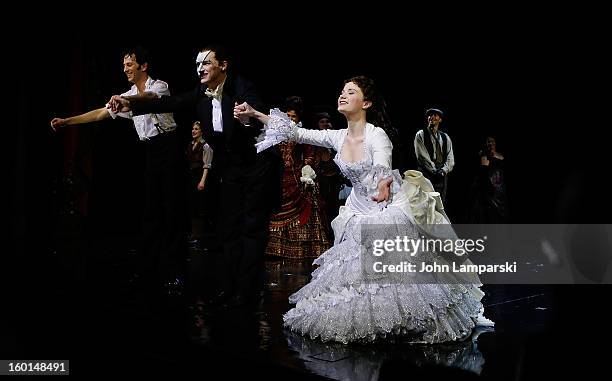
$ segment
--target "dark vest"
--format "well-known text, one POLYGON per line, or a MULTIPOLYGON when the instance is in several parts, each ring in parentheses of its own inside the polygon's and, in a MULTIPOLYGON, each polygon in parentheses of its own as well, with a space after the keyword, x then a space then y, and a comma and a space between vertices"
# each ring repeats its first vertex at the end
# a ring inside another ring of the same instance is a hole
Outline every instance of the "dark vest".
MULTIPOLYGON (((431 140, 432 136, 431 131, 427 128, 423 128, 423 137, 425 146, 433 163, 433 160, 435 149, 431 140)), ((448 155, 448 149, 447 136, 443 131, 438 131, 439 134, 441 134, 443 142, 442 147, 443 158, 443 162, 446 162, 448 155)))

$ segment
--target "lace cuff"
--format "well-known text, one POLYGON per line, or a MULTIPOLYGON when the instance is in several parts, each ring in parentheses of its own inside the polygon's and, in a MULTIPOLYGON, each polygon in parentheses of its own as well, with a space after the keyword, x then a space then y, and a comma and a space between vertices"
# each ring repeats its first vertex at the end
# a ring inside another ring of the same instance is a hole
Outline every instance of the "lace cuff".
POLYGON ((398 170, 393 170, 383 165, 377 164, 367 173, 363 179, 363 184, 365 184, 367 188, 368 197, 378 196, 378 184, 381 179, 387 179, 391 177, 393 181, 392 181, 390 189, 390 200, 379 203, 381 209, 385 207, 392 202, 393 196, 400 191, 403 180, 398 170))
POLYGON ((264 128, 261 135, 259 136, 255 145, 258 153, 268 148, 278 144, 284 141, 296 140, 296 131, 297 127, 293 126, 288 116, 277 108, 271 109, 269 115, 270 119, 268 123, 264 128))

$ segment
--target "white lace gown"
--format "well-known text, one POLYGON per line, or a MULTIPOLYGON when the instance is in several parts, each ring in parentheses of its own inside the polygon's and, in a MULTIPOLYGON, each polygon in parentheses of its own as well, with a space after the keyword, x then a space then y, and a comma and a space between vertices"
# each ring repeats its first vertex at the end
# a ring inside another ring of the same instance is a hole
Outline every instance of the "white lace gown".
POLYGON ((469 336, 483 310, 481 300, 484 294, 479 288, 480 284, 476 276, 473 284, 448 283, 442 284, 427 284, 411 282, 409 277, 403 277, 404 281, 382 284, 365 281, 360 258, 361 252, 360 233, 362 224, 382 224, 396 227, 405 236, 419 238, 419 227, 428 224, 449 224, 438 196, 428 180, 416 171, 406 171, 406 181, 391 166, 392 145, 383 129, 367 124, 365 129, 363 158, 357 162, 347 163, 340 158, 347 130, 310 130, 292 127, 286 115, 276 109, 270 111, 270 120, 262 137, 257 145, 258 152, 285 140, 332 148, 338 153, 334 159, 342 172, 353 183, 353 189, 338 217, 331 222, 336 237, 334 245, 313 262, 319 266, 313 273, 311 282, 288 298, 295 306, 284 315, 284 325, 294 332, 324 341, 351 342, 367 342, 399 335, 403 340, 411 342, 433 343, 461 340, 469 336), (393 180, 391 187, 392 201, 379 203, 370 199, 377 194, 378 180, 392 176, 393 180))

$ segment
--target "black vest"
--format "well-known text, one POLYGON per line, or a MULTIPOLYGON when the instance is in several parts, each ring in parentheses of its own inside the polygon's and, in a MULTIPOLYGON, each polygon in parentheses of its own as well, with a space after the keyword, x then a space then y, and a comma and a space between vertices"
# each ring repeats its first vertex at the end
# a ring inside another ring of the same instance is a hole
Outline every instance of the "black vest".
MULTIPOLYGON (((423 137, 425 146, 428 152, 430 158, 433 163, 434 161, 433 159, 435 150, 431 141, 432 135, 428 128, 423 128, 423 137)), ((442 146, 443 160, 444 164, 446 162, 448 155, 448 149, 447 136, 443 131, 438 131, 439 134, 441 134, 443 142, 442 146)))

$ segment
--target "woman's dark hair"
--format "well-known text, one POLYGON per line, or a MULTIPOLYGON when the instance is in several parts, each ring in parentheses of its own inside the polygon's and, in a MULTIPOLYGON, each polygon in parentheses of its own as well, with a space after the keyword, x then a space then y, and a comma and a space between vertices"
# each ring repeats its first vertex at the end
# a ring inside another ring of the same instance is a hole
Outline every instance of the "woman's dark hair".
POLYGON ((378 90, 373 80, 364 76, 357 76, 345 80, 344 84, 351 82, 357 85, 361 90, 364 96, 364 100, 372 102, 372 106, 366 110, 366 121, 384 130, 391 141, 394 148, 392 154, 393 167, 403 171, 405 168, 405 162, 403 144, 398 131, 391 123, 387 111, 386 102, 378 90))
POLYGON ((285 112, 291 110, 295 111, 300 120, 304 119, 303 118, 304 110, 304 103, 302 98, 298 96, 290 96, 286 98, 284 108, 285 106, 285 112))
POLYGON ((367 109, 366 114, 366 120, 370 123, 384 130, 393 144, 399 141, 399 135, 397 131, 391 124, 387 113, 385 100, 380 93, 379 93, 373 80, 364 76, 355 76, 344 81, 345 85, 350 82, 356 84, 361 90, 364 96, 364 100, 372 102, 372 106, 367 109))
POLYGON ((492 134, 486 134, 482 140, 481 141, 481 145, 480 143, 481 148, 479 152, 479 156, 488 156, 489 151, 488 146, 488 140, 492 138, 495 143, 497 148, 497 141, 496 137, 492 134))
POLYGON ((313 119, 314 122, 317 123, 322 119, 330 119, 331 121, 331 114, 325 111, 321 111, 323 112, 318 112, 314 114, 313 119))
POLYGON ((336 128, 334 126, 335 124, 329 112, 325 111, 320 111, 322 112, 317 112, 313 114, 312 119, 310 124, 306 124, 306 128, 312 129, 315 130, 319 130, 319 124, 320 120, 325 119, 325 118, 329 120, 332 126, 332 130, 336 128))

